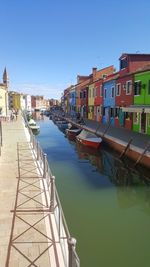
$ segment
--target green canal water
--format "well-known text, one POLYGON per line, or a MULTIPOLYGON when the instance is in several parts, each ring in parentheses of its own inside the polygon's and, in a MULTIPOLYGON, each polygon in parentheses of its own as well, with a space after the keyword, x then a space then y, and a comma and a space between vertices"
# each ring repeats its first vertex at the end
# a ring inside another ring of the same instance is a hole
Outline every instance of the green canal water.
POLYGON ((40 132, 37 137, 45 153, 47 153, 50 166, 53 173, 56 177, 56 185, 69 229, 71 235, 77 239, 77 250, 81 263, 81 267, 150 267, 150 174, 141 169, 140 171, 134 170, 129 167, 131 162, 121 163, 113 153, 102 147, 97 153, 88 150, 80 146, 74 142, 69 141, 53 122, 49 120, 37 121, 40 126, 40 132))

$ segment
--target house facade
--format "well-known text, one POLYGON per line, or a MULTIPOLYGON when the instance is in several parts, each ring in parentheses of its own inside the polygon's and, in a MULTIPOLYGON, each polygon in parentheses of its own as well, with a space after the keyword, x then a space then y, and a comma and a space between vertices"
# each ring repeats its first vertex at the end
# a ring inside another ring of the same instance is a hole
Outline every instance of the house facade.
POLYGON ((115 96, 116 84, 117 74, 113 74, 109 76, 108 76, 104 82, 103 83, 103 113, 102 122, 105 124, 110 122, 112 126, 113 125, 115 124, 115 96))
POLYGON ((133 131, 139 132, 141 133, 145 133, 150 135, 150 68, 149 71, 140 72, 135 74, 134 81, 134 105, 135 109, 133 115, 133 131))
POLYGON ((127 112, 123 112, 122 108, 128 106, 126 107, 133 105, 134 91, 134 75, 132 74, 127 74, 125 75, 120 77, 120 76, 117 78, 116 83, 116 97, 115 102, 116 108, 115 125, 118 126, 122 126, 126 128, 131 130, 132 128, 132 124, 133 114, 127 110, 125 111, 127 112))

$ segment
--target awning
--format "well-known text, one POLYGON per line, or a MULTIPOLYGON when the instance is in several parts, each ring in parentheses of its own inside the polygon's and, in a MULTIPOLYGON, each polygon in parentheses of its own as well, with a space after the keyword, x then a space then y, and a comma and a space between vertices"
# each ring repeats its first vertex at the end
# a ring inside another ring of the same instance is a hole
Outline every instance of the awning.
POLYGON ((144 106, 146 107, 142 106, 141 107, 137 106, 134 107, 133 105, 132 107, 130 106, 128 107, 121 107, 121 110, 124 112, 133 112, 142 113, 144 110, 144 113, 150 113, 150 106, 144 106))
POLYGON ((125 112, 133 112, 142 113, 144 109, 143 107, 121 107, 122 111, 125 112))

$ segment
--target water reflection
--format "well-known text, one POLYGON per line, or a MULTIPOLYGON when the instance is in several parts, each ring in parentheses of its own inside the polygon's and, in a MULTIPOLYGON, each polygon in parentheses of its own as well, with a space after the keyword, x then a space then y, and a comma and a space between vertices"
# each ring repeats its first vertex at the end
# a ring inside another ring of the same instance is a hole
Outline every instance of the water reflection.
POLYGON ((41 132, 38 138, 46 154, 47 153, 52 171, 56 177, 57 187, 70 230, 78 240, 78 248, 82 266, 90 267, 109 266, 134 267, 149 266, 149 246, 150 234, 149 230, 150 224, 150 173, 145 170, 145 168, 139 167, 133 170, 131 161, 127 159, 123 161, 119 160, 117 154, 103 146, 98 150, 91 149, 75 142, 70 142, 59 130, 53 122, 44 120, 40 122, 41 128, 41 132))

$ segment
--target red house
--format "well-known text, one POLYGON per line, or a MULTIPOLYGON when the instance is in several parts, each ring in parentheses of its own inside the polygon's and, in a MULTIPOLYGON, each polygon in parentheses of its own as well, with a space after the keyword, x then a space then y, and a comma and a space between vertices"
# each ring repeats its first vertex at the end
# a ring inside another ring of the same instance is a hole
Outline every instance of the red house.
POLYGON ((141 69, 141 68, 145 67, 145 66, 150 64, 150 54, 132 54, 124 53, 124 55, 123 53, 119 59, 120 63, 120 76, 122 76, 129 73, 134 72, 141 69))
POLYGON ((116 81, 116 95, 115 102, 116 110, 115 125, 119 126, 119 125, 129 129, 132 129, 132 114, 124 113, 122 113, 121 107, 129 106, 133 104, 134 93, 133 86, 134 82, 134 78, 133 74, 127 74, 123 76, 120 76, 116 81))
POLYGON ((150 54, 133 54, 123 53, 119 59, 120 63, 119 77, 116 81, 116 98, 115 100, 116 110, 115 125, 119 125, 129 129, 132 129, 132 113, 124 112, 122 112, 121 107, 124 107, 133 105, 134 93, 134 72, 135 72, 150 64, 150 54))

